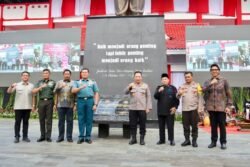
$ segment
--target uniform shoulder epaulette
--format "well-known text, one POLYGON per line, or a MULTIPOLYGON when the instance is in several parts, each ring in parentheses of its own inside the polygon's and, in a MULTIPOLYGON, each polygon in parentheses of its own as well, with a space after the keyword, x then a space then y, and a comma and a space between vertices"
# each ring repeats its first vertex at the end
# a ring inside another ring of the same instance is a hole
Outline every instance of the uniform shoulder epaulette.
POLYGON ((142 83, 142 87, 145 88, 149 87, 148 86, 146 83, 142 83))

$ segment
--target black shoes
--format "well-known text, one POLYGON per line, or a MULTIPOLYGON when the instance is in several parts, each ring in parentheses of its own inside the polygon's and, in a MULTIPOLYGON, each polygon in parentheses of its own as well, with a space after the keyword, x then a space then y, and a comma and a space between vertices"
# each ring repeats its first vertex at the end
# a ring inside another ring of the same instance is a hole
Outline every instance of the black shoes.
MULTIPOLYGON (((129 145, 132 145, 137 143, 137 141, 136 136, 132 136, 129 142, 129 145)), ((144 136, 145 135, 141 135, 140 138, 140 145, 145 145, 144 136)))
POLYGON ((30 142, 30 139, 28 137, 24 137, 22 140, 25 142, 30 142))
POLYGON ((94 142, 90 139, 86 139, 85 142, 89 144, 92 144, 94 142))
POLYGON ((48 142, 52 142, 52 140, 53 139, 49 138, 46 139, 41 137, 36 141, 38 142, 42 142, 46 140, 48 142))
POLYGON ((14 143, 19 143, 19 137, 15 137, 14 143))
MULTIPOLYGON (((94 142, 90 139, 84 139, 86 140, 82 139, 78 139, 77 144, 83 144, 81 143, 85 142, 89 144, 92 144, 94 142)), ((72 139, 68 139, 68 142, 73 142, 73 140, 72 139)))
POLYGON ((82 144, 84 141, 84 139, 78 139, 77 144, 82 144))
MULTIPOLYGON (((22 141, 26 142, 30 142, 30 139, 27 137, 23 137, 22 141)), ((20 142, 19 137, 16 137, 14 141, 14 143, 19 143, 20 142)))
POLYGON ((193 139, 192 144, 193 147, 198 147, 198 145, 195 139, 194 141, 193 139))
POLYGON ((66 140, 70 143, 73 143, 73 139, 68 139, 66 140))
POLYGON ((175 141, 173 139, 171 142, 170 140, 170 145, 173 146, 175 146, 175 141))
POLYGON ((144 136, 145 135, 141 135, 140 138, 140 145, 145 145, 144 136))
POLYGON ((208 144, 208 148, 212 148, 216 147, 216 143, 214 142, 212 142, 209 146, 208 144))
POLYGON ((45 141, 45 138, 39 137, 41 138, 37 139, 37 142, 40 142, 45 141))
POLYGON ((222 143, 221 146, 222 151, 223 150, 227 149, 226 143, 222 143))
MULTIPOLYGON (((212 148, 216 147, 216 142, 212 142, 209 146, 208 144, 208 148, 212 148)), ((221 146, 222 151, 223 150, 227 149, 226 143, 222 143, 221 146)))
POLYGON ((180 145, 184 147, 185 146, 191 145, 191 144, 190 140, 186 140, 180 145))
MULTIPOLYGON (((165 144, 167 142, 159 140, 156 144, 158 145, 165 144)), ((170 141, 169 139, 169 145, 174 146, 175 146, 175 141, 174 140, 170 141)))
POLYGON ((50 138, 45 139, 48 141, 46 142, 52 142, 52 139, 50 138))
MULTIPOLYGON (((65 141, 64 140, 64 138, 59 138, 55 141, 58 143, 65 141)), ((67 142, 72 143, 73 141, 73 139, 72 138, 68 138, 67 141, 67 142)), ((80 143, 79 142, 79 144, 80 144, 80 143)))
MULTIPOLYGON (((180 145, 184 147, 190 145, 191 145, 191 144, 190 140, 186 140, 180 145)), ((196 140, 192 140, 192 146, 194 147, 198 147, 197 141, 196 140)))
POLYGON ((130 142, 129 140, 129 145, 132 145, 137 143, 136 136, 132 136, 130 142))
POLYGON ((165 141, 163 141, 159 140, 156 144, 158 145, 165 144, 165 141))
POLYGON ((63 138, 59 138, 55 141, 58 143, 62 142, 63 141, 65 140, 63 138))

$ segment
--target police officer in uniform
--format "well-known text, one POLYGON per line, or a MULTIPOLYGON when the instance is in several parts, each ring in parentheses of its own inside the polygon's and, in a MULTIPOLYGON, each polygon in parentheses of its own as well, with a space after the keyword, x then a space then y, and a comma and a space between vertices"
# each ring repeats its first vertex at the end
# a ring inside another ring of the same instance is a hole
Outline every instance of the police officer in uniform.
POLYGON ((194 147, 198 147, 197 141, 198 135, 198 129, 199 113, 203 111, 203 104, 202 89, 199 83, 196 83, 193 79, 193 73, 189 71, 184 73, 185 81, 185 83, 178 89, 177 98, 181 98, 182 102, 182 118, 185 141, 180 145, 182 146, 186 146, 191 145, 190 136, 190 125, 192 128, 192 132, 191 130, 192 136, 192 146, 194 147))
POLYGON ((145 145, 144 136, 145 138, 146 130, 146 119, 147 113, 151 111, 152 110, 152 106, 151 95, 149 87, 146 83, 142 82, 142 72, 140 71, 135 71, 134 74, 134 82, 130 83, 126 88, 125 90, 125 94, 129 94, 130 96, 129 113, 129 117, 130 131, 131 139, 129 142, 130 146, 137 143, 136 134, 137 136, 137 125, 139 121, 140 129, 140 145, 145 145))

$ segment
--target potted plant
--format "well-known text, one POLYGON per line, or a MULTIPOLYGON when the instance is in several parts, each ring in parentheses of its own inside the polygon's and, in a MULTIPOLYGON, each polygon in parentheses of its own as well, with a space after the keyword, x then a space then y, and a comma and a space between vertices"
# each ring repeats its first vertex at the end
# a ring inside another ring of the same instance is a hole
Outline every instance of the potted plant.
POLYGON ((233 100, 236 105, 237 105, 238 111, 237 117, 239 121, 237 124, 239 125, 241 129, 250 129, 250 121, 246 119, 244 111, 244 106, 245 102, 250 100, 250 88, 245 87, 241 87, 239 88, 232 88, 233 100))

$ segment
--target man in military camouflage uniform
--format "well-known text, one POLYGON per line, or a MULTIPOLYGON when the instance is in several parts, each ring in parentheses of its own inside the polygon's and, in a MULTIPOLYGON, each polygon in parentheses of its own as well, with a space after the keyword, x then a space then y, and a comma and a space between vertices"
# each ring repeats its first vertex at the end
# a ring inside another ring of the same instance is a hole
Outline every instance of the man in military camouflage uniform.
POLYGON ((56 83, 54 80, 50 79, 50 70, 48 69, 44 69, 43 72, 43 79, 38 81, 38 82, 32 92, 34 93, 38 93, 39 100, 38 105, 38 109, 40 125, 41 136, 40 137, 37 141, 37 142, 41 142, 45 140, 47 140, 47 142, 51 142, 52 141, 51 137, 52 129, 53 110, 54 100, 53 102, 54 93, 53 91, 55 87, 56 83))

